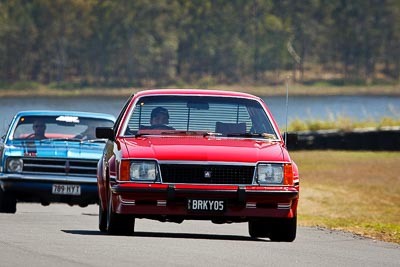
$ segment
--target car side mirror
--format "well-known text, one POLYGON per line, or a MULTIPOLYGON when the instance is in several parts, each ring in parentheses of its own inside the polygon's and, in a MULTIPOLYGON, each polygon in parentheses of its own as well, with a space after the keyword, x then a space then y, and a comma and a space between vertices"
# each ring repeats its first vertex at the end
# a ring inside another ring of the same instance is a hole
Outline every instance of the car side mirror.
POLYGON ((102 138, 109 139, 113 141, 115 138, 114 131, 112 127, 96 127, 96 137, 98 138, 102 138))

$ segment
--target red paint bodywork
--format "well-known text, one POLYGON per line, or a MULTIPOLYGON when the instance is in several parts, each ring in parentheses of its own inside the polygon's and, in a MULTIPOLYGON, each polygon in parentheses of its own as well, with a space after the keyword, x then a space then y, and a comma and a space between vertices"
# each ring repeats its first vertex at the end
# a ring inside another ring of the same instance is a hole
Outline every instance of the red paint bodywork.
MULTIPOLYGON (((139 218, 153 218, 160 219, 172 216, 184 219, 203 219, 220 220, 224 222, 233 221, 247 221, 251 218, 291 218, 296 217, 299 194, 299 178, 297 166, 291 159, 281 136, 278 141, 274 141, 244 138, 229 138, 214 136, 204 136, 177 135, 165 136, 157 135, 133 137, 122 137, 121 129, 117 129, 115 141, 108 141, 103 159, 99 161, 98 170, 98 184, 101 206, 106 208, 110 195, 112 199, 112 210, 118 214, 131 214, 139 218), (282 186, 268 186, 248 185, 244 186, 232 185, 167 184, 122 182, 118 181, 118 167, 122 159, 155 159, 159 161, 171 161, 241 163, 247 164, 262 161, 285 163, 291 163, 293 167, 294 184, 282 186), (226 209, 223 213, 194 213, 187 210, 186 205, 187 199, 222 199, 228 202, 226 209), (279 205, 287 205, 286 209, 279 205)), ((187 95, 226 96, 242 98, 255 99, 263 105, 275 128, 279 129, 266 105, 260 98, 245 93, 207 90, 160 89, 140 92, 135 95, 125 110, 130 110, 136 99, 148 95, 187 95)), ((121 117, 121 126, 126 118, 126 114, 121 117)))

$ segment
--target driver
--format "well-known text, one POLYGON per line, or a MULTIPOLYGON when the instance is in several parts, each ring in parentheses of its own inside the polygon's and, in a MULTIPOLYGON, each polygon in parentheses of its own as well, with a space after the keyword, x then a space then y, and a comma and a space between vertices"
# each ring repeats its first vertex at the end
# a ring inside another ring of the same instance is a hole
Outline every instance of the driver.
POLYGON ((159 128, 164 129, 173 129, 173 128, 166 125, 169 124, 169 113, 167 109, 162 107, 157 107, 152 110, 150 120, 151 127, 155 129, 159 128))
POLYGON ((153 125, 165 125, 169 124, 169 115, 168 110, 162 107, 156 107, 158 108, 154 108, 151 113, 150 124, 153 125))
POLYGON ((28 139, 35 139, 39 140, 42 139, 46 139, 45 133, 46 129, 46 125, 42 120, 38 119, 36 119, 33 123, 32 128, 34 132, 26 137, 28 139))

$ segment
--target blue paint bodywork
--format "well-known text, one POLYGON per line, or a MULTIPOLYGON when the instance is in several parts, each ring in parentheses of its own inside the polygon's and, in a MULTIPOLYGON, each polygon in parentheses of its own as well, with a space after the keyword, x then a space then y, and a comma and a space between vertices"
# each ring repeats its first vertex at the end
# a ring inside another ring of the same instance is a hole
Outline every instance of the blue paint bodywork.
POLYGON ((71 205, 77 204, 81 206, 97 203, 98 199, 96 176, 97 163, 102 155, 106 140, 102 139, 86 139, 79 137, 79 129, 89 128, 90 124, 98 123, 94 126, 114 125, 115 117, 109 114, 72 111, 23 111, 16 114, 0 144, 0 212, 15 212, 15 203, 19 201, 36 202, 46 205, 55 202, 67 203, 71 205), (22 128, 32 130, 31 125, 36 118, 43 119, 46 123, 48 134, 53 136, 38 140, 30 139, 25 133, 21 134, 17 129, 23 124, 22 128), (54 185, 64 187, 79 188, 79 193, 71 194, 66 191, 55 193, 54 185))

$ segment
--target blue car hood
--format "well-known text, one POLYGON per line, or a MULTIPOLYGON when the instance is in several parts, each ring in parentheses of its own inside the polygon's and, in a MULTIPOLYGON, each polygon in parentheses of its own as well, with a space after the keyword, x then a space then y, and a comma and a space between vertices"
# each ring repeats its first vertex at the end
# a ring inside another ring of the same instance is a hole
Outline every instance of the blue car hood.
POLYGON ((98 159, 101 157, 105 143, 101 142, 100 143, 94 142, 83 142, 61 141, 55 141, 51 142, 41 141, 28 142, 14 141, 14 142, 7 144, 4 151, 5 156, 13 156, 17 157, 28 156, 40 157, 53 158, 69 158, 92 159, 98 159))

